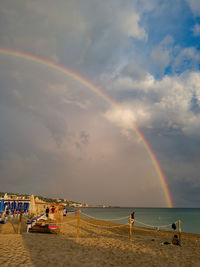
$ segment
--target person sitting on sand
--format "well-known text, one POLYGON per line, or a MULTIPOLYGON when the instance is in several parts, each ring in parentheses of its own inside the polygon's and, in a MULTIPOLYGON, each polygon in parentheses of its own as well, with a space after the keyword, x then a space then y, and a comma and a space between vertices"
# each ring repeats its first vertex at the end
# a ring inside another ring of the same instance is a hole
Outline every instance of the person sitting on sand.
POLYGON ((180 247, 180 244, 181 246, 180 241, 177 235, 175 234, 172 240, 172 244, 175 245, 179 245, 180 247))

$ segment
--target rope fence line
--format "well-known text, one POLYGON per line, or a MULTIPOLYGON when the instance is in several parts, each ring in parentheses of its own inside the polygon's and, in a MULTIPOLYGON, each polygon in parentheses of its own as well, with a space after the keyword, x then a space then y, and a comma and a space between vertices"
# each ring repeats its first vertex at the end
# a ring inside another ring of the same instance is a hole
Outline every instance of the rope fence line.
MULTIPOLYGON (((172 223, 165 225, 158 225, 160 226, 151 225, 141 222, 137 220, 134 221, 137 222, 139 224, 141 224, 148 227, 153 228, 158 228, 156 229, 162 228, 166 228, 172 225, 172 223)), ((177 221, 173 223, 175 223, 175 224, 179 222, 177 221)))
POLYGON ((94 217, 82 212, 82 214, 89 218, 93 219, 106 221, 110 222, 111 221, 115 221, 129 218, 129 216, 127 216, 119 218, 109 219, 109 220, 105 218, 98 218, 94 217))
MULTIPOLYGON (((166 225, 155 225, 147 224, 143 222, 136 220, 134 220, 136 223, 146 226, 146 227, 159 229, 160 228, 166 228, 171 226, 173 224, 171 223, 170 223, 166 225)), ((109 220, 102 218, 104 219, 100 218, 102 219, 95 217, 91 216, 85 213, 81 213, 84 215, 89 218, 97 220, 102 220, 108 222, 120 220, 124 219, 129 218, 129 216, 121 217, 122 218, 110 219, 109 220)), ((81 222, 82 221, 93 226, 101 228, 117 228, 126 226, 130 224, 130 223, 125 224, 117 226, 101 226, 97 224, 93 224, 86 221, 81 218, 81 222)), ((64 224, 70 222, 77 221, 77 219, 72 219, 74 220, 66 221, 65 223, 61 223, 59 224, 64 224)), ((177 221, 173 222, 176 224, 179 222, 177 221)))
MULTIPOLYGON (((173 226, 171 227, 175 230, 176 228, 176 225, 175 228, 175 229, 173 227, 178 221, 178 230, 179 240, 181 240, 181 233, 180 220, 179 220, 174 223, 170 223, 166 225, 152 225, 144 223, 140 221, 134 219, 134 213, 129 215, 129 216, 113 219, 103 219, 104 222, 110 222, 113 220, 121 220, 127 218, 129 218, 129 223, 125 224, 121 224, 113 226, 100 225, 89 222, 83 219, 85 217, 86 217, 97 220, 103 220, 99 218, 95 218, 94 216, 89 215, 85 213, 82 213, 84 217, 81 218, 81 211, 80 209, 77 218, 77 238, 79 238, 80 222, 83 223, 84 223, 93 227, 102 229, 106 231, 106 230, 111 229, 124 228, 128 226, 129 226, 129 238, 131 242, 132 240, 132 239, 134 224, 135 222, 139 224, 141 224, 149 228, 158 230, 161 228, 166 228, 170 226, 173 226)), ((124 235, 116 234, 117 236, 123 236, 124 238, 124 235)), ((115 233, 112 232, 113 235, 115 235, 115 233)))
POLYGON ((130 225, 128 224, 121 225, 117 226, 119 225, 115 226, 104 226, 90 223, 86 221, 81 219, 81 221, 86 223, 86 224, 94 226, 99 228, 106 229, 119 228, 124 227, 130 225))
MULTIPOLYGON (((127 231, 127 235, 126 237, 126 233, 122 235, 123 234, 116 233, 112 231, 108 233, 111 235, 126 238, 129 236, 130 241, 134 241, 132 240, 132 236, 134 233, 134 225, 135 223, 154 230, 159 230, 162 228, 167 228, 172 227, 175 231, 178 223, 178 227, 177 232, 179 236, 179 239, 181 239, 181 229, 180 225, 181 221, 179 220, 175 221, 174 223, 170 223, 165 225, 153 225, 137 220, 134 219, 134 213, 127 216, 122 217, 118 218, 97 218, 86 213, 80 211, 76 212, 75 211, 75 216, 72 216, 72 218, 67 219, 67 216, 65 221, 63 221, 62 216, 62 212, 58 214, 60 214, 60 221, 59 221, 56 215, 56 222, 47 222, 47 224, 52 225, 58 225, 61 231, 63 225, 67 226, 67 224, 74 223, 74 226, 78 225, 77 226, 77 231, 76 238, 79 238, 80 227, 83 231, 84 229, 84 224, 93 227, 97 229, 102 229, 102 231, 107 231, 114 229, 121 229, 123 228, 130 231, 127 231), (99 222, 91 222, 87 220, 92 219, 99 221, 107 222, 118 221, 128 219, 129 217, 129 222, 122 224, 118 223, 114 225, 110 226, 111 225, 103 225, 97 223, 99 222), (172 226, 175 225, 175 228, 172 226), (81 219, 81 215, 83 215, 82 217, 81 219)), ((32 219, 32 223, 33 225, 40 219, 44 219, 45 221, 46 216, 42 214, 32 219)), ((18 229, 18 233, 20 233, 20 226, 18 229)), ((20 217, 20 222, 21 220, 22 214, 20 217)))
MULTIPOLYGON (((98 218, 87 214, 82 212, 81 214, 82 214, 87 217, 92 219, 105 221, 108 222, 117 221, 130 218, 128 217, 130 216, 125 216, 123 217, 110 219, 102 218, 98 218)), ((154 228, 158 228, 156 229, 163 228, 171 227, 172 223, 170 223, 166 225, 154 225, 148 224, 137 220, 133 220, 137 223, 141 225, 143 225, 147 227, 154 228)), ((130 224, 128 223, 129 224, 124 224, 119 226, 107 227, 108 228, 113 228, 122 227, 130 224)), ((70 222, 77 221, 77 219, 72 219, 72 220, 64 222, 65 223, 56 223, 58 224, 62 224, 70 222)), ((37 220, 44 216, 44 214, 41 215, 33 219, 37 220)), ((9 221, 13 219, 15 218, 13 217, 14 218, 10 218, 7 220, 9 221)), ((178 219, 176 222, 173 223, 177 224, 178 223, 178 219)), ((98 226, 97 224, 93 224, 94 226, 98 226)), ((48 223, 51 224, 55 224, 53 223, 48 223)), ((81 217, 81 221, 83 221, 82 219, 81 217)), ((87 223, 89 224, 88 221, 87 223)), ((72 213, 74 213, 73 211, 72 213)))
MULTIPOLYGON (((133 232, 134 223, 140 224, 152 229, 160 230, 160 228, 168 228, 171 226, 175 231, 177 222, 178 224, 178 230, 177 230, 180 242, 181 242, 181 223, 180 219, 174 222, 175 223, 171 223, 164 225, 153 225, 142 222, 134 219, 134 213, 128 216, 114 219, 104 219, 104 221, 109 221, 109 222, 113 220, 121 220, 127 218, 129 218, 129 222, 128 224, 113 226, 101 226, 84 221, 87 224, 100 228, 104 229, 108 229, 124 227, 128 225, 129 225, 129 239, 132 240, 132 236, 133 232), (175 228, 172 226, 175 225, 175 228)), ((100 220, 99 218, 96 218, 85 213, 82 214, 85 215, 85 216, 93 219, 100 220)), ((80 219, 80 209, 79 211, 79 221, 80 219)), ((78 237, 79 237, 78 233, 77 236, 78 237)), ((83 221, 82 219, 81 221, 83 221)))
MULTIPOLYGON (((160 229, 158 228, 166 228, 172 225, 172 223, 170 223, 166 225, 153 225, 147 224, 143 222, 137 220, 133 220, 137 223, 145 226, 147 227, 160 229)), ((94 217, 82 212, 82 214, 89 218, 99 220, 108 221, 108 222, 120 220, 124 219, 129 218, 129 216, 121 217, 122 218, 111 219, 107 220, 109 219, 99 218, 94 217)), ((176 222, 173 223, 177 224, 178 223, 178 219, 176 222)))
MULTIPOLYGON (((92 226, 93 227, 99 228, 105 230, 106 232, 106 229, 110 229, 117 228, 125 227, 129 226, 129 223, 122 225, 117 226, 113 226, 109 227, 110 226, 104 226, 90 223, 82 219, 81 218, 81 222, 85 222, 87 224, 92 226)), ((117 233, 111 232, 108 233, 112 235, 113 236, 115 236, 124 237, 122 238, 127 239, 128 235, 128 233, 126 237, 126 235, 122 235, 117 233)), ((130 241, 134 242, 134 240, 130 239, 130 241)), ((151 225, 146 225, 149 226, 153 226, 151 225)), ((172 225, 170 224, 166 226, 172 225)), ((75 221, 74 219, 73 221, 75 221)), ((94 232, 93 234, 95 234, 94 232)))
MULTIPOLYGON (((94 217, 82 212, 81 214, 82 214, 89 218, 97 220, 100 220, 108 222, 116 221, 129 218, 129 216, 122 217, 120 218, 110 219, 100 218, 94 217)), ((145 223, 135 219, 134 221, 139 224, 143 225, 147 227, 156 228, 164 228, 168 227, 172 225, 172 223, 170 223, 166 225, 153 225, 145 223)), ((45 215, 43 214, 39 216, 34 218, 34 220, 42 219, 41 218, 45 215)), ((68 220, 64 223, 66 223, 74 221, 77 221, 77 219, 73 219, 69 221, 68 220)), ((8 218, 8 221, 11 221, 13 219, 17 219, 14 217, 10 217, 12 218, 8 218)), ((173 223, 177 224, 178 222, 178 220, 173 223)), ((126 225, 128 224, 125 224, 122 226, 126 225)), ((61 223, 60 223, 58 224, 63 224, 61 223)), ((50 222, 49 224, 51 224, 50 222)), ((117 227, 119 227, 118 225, 117 227)))
POLYGON ((60 223, 47 223, 50 225, 56 225, 54 224, 58 225, 62 225, 76 221, 77 223, 77 219, 74 219, 72 220, 60 223))

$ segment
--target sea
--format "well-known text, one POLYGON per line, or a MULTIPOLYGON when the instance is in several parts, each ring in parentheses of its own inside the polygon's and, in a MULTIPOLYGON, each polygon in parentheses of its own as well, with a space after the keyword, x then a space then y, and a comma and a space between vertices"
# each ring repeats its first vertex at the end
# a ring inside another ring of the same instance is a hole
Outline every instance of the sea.
POLYGON ((129 216, 134 210, 135 214, 135 225, 138 226, 146 227, 159 230, 172 230, 172 224, 175 223, 178 229, 178 225, 177 221, 180 220, 181 222, 181 232, 196 233, 200 234, 200 208, 143 208, 117 207, 113 208, 109 207, 110 208, 104 207, 106 208, 96 207, 90 207, 88 208, 81 208, 81 216, 86 217, 95 218, 118 223, 127 224, 129 223, 129 216))

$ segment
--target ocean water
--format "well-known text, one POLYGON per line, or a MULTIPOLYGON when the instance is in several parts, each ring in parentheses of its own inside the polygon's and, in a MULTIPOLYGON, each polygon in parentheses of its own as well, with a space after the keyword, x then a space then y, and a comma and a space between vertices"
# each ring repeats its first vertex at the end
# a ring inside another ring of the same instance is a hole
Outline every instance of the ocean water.
POLYGON ((135 210, 135 225, 139 226, 148 227, 155 229, 166 230, 172 230, 171 225, 176 222, 177 229, 178 227, 177 222, 179 218, 181 221, 181 228, 182 232, 196 233, 200 234, 200 209, 196 208, 82 208, 82 216, 90 216, 99 219, 116 222, 124 224, 128 224, 129 220, 128 216, 135 210), (119 218, 123 218, 119 220, 115 220, 119 218))

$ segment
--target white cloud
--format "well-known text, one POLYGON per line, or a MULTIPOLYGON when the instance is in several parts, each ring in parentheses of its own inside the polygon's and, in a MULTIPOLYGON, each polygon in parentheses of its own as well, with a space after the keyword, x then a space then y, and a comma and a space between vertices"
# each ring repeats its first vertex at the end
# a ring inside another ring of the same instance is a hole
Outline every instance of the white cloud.
POLYGON ((139 26, 140 17, 139 14, 135 13, 133 13, 129 15, 125 14, 124 18, 122 18, 122 21, 121 26, 124 33, 131 37, 134 37, 140 40, 147 39, 147 34, 143 28, 139 26))
POLYGON ((122 92, 125 97, 120 99, 121 104, 120 105, 119 110, 111 110, 106 112, 105 116, 111 121, 122 128, 127 129, 130 125, 130 121, 136 124, 137 127, 151 128, 175 127, 188 134, 193 132, 193 135, 200 127, 200 114, 192 112, 192 101, 194 94, 198 102, 200 98, 199 88, 200 84, 200 72, 194 72, 188 73, 186 72, 179 76, 175 75, 171 77, 170 76, 166 76, 158 82, 151 76, 147 76, 146 80, 142 82, 133 81, 130 77, 120 78, 116 79, 112 85, 112 90, 118 92, 122 92), (132 98, 130 92, 138 92, 139 90, 140 94, 133 94, 132 98), (126 93, 128 92, 129 96, 130 97, 126 98, 126 93))
POLYGON ((188 3, 191 9, 195 15, 199 16, 200 14, 200 4, 199 0, 187 0, 188 3))
POLYGON ((155 82, 156 82, 154 78, 151 74, 147 73, 144 77, 145 78, 140 80, 136 79, 135 79, 134 75, 131 77, 127 77, 119 76, 119 78, 114 80, 115 81, 110 80, 112 83, 111 87, 114 87, 115 89, 116 90, 124 92, 126 89, 136 90, 149 91, 150 87, 152 90, 151 86, 155 84, 155 82))
MULTIPOLYGON (((133 138, 132 131, 135 127, 135 126, 139 127, 140 126, 140 122, 142 122, 142 125, 150 120, 149 116, 150 116, 149 112, 145 108, 145 107, 139 104, 139 105, 134 104, 134 108, 123 107, 108 110, 104 113, 104 117, 114 124, 121 128, 121 133, 125 136, 131 141, 135 141, 135 138, 133 138)), ((140 139, 136 140, 140 142, 140 139)))

